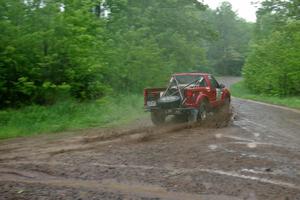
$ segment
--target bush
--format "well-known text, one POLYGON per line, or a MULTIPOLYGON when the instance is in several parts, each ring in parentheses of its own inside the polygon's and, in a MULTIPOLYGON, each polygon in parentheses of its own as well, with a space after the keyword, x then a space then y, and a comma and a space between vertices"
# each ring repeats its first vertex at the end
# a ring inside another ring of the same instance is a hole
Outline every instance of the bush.
POLYGON ((262 93, 280 96, 295 95, 300 95, 300 48, 299 50, 300 43, 300 21, 291 21, 279 31, 273 32, 271 36, 260 43, 253 46, 253 50, 247 60, 243 72, 245 79, 245 83, 248 88, 257 93, 262 93))
POLYGON ((123 95, 119 96, 102 98, 94 101, 80 103, 71 99, 62 101, 50 106, 45 106, 37 105, 27 106, 17 110, 9 109, 0 111, 0 138, 9 138, 13 137, 44 133, 63 131, 91 127, 96 127, 111 126, 116 124, 125 123, 139 117, 144 114, 142 106, 143 104, 143 96, 139 95, 123 95))

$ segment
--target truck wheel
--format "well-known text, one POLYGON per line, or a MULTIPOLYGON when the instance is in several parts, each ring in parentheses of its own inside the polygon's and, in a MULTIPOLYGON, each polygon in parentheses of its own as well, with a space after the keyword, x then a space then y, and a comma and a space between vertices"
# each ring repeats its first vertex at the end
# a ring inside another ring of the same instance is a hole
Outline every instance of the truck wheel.
POLYGON ((230 111, 230 98, 228 97, 226 97, 224 101, 224 105, 223 106, 222 111, 227 113, 228 112, 230 111))
POLYGON ((230 98, 228 97, 226 97, 224 101, 224 106, 228 106, 229 108, 230 104, 230 98))
POLYGON ((165 122, 166 114, 165 116, 164 112, 158 111, 154 111, 156 112, 151 112, 151 119, 154 125, 161 125, 165 122))
POLYGON ((204 100, 203 103, 202 101, 199 107, 198 117, 198 121, 203 121, 207 119, 207 104, 204 100))

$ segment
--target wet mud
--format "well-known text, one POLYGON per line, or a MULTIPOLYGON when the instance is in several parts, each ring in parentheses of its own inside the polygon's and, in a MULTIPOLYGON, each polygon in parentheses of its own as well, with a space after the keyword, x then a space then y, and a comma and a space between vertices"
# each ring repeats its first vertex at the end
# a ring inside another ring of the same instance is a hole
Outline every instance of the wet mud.
POLYGON ((195 124, 180 123, 171 119, 165 126, 157 127, 152 126, 148 118, 141 119, 129 126, 112 129, 93 129, 70 133, 4 140, 0 141, 0 199, 80 199, 84 200, 95 199, 137 199, 141 200, 174 199, 186 200, 190 199, 211 200, 300 200, 300 136, 291 125, 280 121, 276 113, 283 113, 297 121, 299 115, 292 113, 286 113, 253 104, 247 104, 240 100, 233 100, 230 112, 223 110, 210 114, 207 121, 195 124))

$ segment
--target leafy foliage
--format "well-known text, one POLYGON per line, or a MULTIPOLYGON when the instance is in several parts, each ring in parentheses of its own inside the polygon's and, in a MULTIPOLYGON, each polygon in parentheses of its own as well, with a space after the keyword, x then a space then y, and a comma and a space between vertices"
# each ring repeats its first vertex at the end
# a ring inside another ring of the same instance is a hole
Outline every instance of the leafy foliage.
POLYGON ((252 36, 253 24, 245 21, 245 20, 238 18, 237 14, 232 10, 232 5, 228 2, 223 2, 220 7, 215 10, 208 9, 204 14, 212 28, 216 30, 217 36, 217 40, 212 42, 208 43, 208 58, 210 66, 218 73, 224 75, 240 75, 246 57, 248 52, 248 44, 252 36))
POLYGON ((254 92, 280 96, 295 95, 300 95, 300 62, 299 58, 300 52, 300 25, 299 16, 297 13, 297 7, 299 7, 299 2, 297 5, 297 1, 264 1, 261 8, 258 13, 258 23, 257 23, 255 39, 252 46, 252 50, 247 60, 244 70, 244 74, 246 86, 254 92))
POLYGON ((208 8, 197 0, 105 0, 25 0, 0 0, 0 107, 20 106, 26 104, 54 104, 57 100, 71 96, 83 100, 100 98, 113 92, 140 92, 145 87, 162 86, 173 72, 192 71, 218 72, 225 74, 239 74, 247 50, 246 46, 249 40, 250 24, 237 18, 229 3, 225 3, 216 11, 204 11, 208 8))
POLYGON ((0 69, 1 74, 0 79, 1 90, 0 105, 15 105, 34 102, 37 103, 52 103, 59 93, 65 89, 70 88, 73 95, 82 98, 100 97, 104 95, 106 86, 102 82, 103 77, 101 75, 104 67, 99 56, 97 56, 101 51, 103 44, 101 36, 105 24, 100 20, 95 20, 96 18, 92 13, 88 11, 91 5, 88 1, 63 1, 64 11, 62 11, 62 4, 55 1, 1 1, 0 7, 1 11, 0 26, 1 24, 0 69))
POLYGON ((244 82, 245 81, 242 81, 231 85, 230 90, 232 95, 236 97, 258 101, 264 102, 272 104, 285 106, 287 107, 300 109, 300 98, 297 96, 290 96, 282 98, 283 97, 265 94, 259 94, 255 93, 247 88, 244 82))
POLYGON ((174 0, 163 1, 151 0, 131 0, 125 1, 111 0, 106 2, 111 9, 110 19, 108 21, 108 29, 109 35, 108 44, 110 49, 112 49, 106 57, 109 68, 118 73, 111 73, 107 75, 112 82, 114 88, 119 87, 123 90, 133 92, 140 91, 146 86, 161 86, 166 80, 171 72, 178 71, 197 70, 197 66, 201 65, 206 63, 202 42, 207 36, 200 34, 207 31, 207 26, 198 18, 201 12, 204 8, 202 4, 197 1, 190 0, 186 1, 174 0))

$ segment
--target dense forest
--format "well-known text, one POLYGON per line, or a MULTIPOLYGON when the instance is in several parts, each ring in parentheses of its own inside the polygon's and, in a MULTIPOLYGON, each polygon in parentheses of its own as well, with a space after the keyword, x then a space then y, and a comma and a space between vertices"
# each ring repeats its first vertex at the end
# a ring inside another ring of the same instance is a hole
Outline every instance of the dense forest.
POLYGON ((229 75, 239 75, 247 53, 253 25, 237 17, 230 4, 225 1, 217 10, 212 10, 196 0, 168 0, 164 1, 150 0, 109 0, 105 1, 93 0, 58 0, 54 1, 38 0, 0 0, 0 107, 6 107, 17 106, 34 103, 41 104, 51 104, 69 95, 79 99, 96 99, 115 92, 141 92, 145 86, 163 86, 172 72, 195 71, 213 72, 229 75))
POLYGON ((256 24, 247 22, 237 16, 229 2, 223 2, 215 11, 197 0, 105 0, 0 0, 0 108, 17 107, 28 104, 52 104, 63 98, 76 98, 80 100, 95 99, 115 93, 140 93, 145 86, 161 86, 165 84, 171 73, 186 71, 199 71, 215 73, 221 75, 241 75, 242 71, 246 79, 246 83, 253 91, 281 95, 294 95, 300 93, 299 47, 300 45, 299 0, 293 0, 289 1, 269 0, 264 1, 257 14, 258 18, 256 24))
POLYGON ((300 1, 298 0, 283 1, 279 0, 269 0, 263 2, 261 7, 257 13, 257 22, 255 26, 254 37, 251 43, 251 51, 248 57, 243 71, 247 87, 257 93, 279 96, 283 96, 300 95, 300 1))

